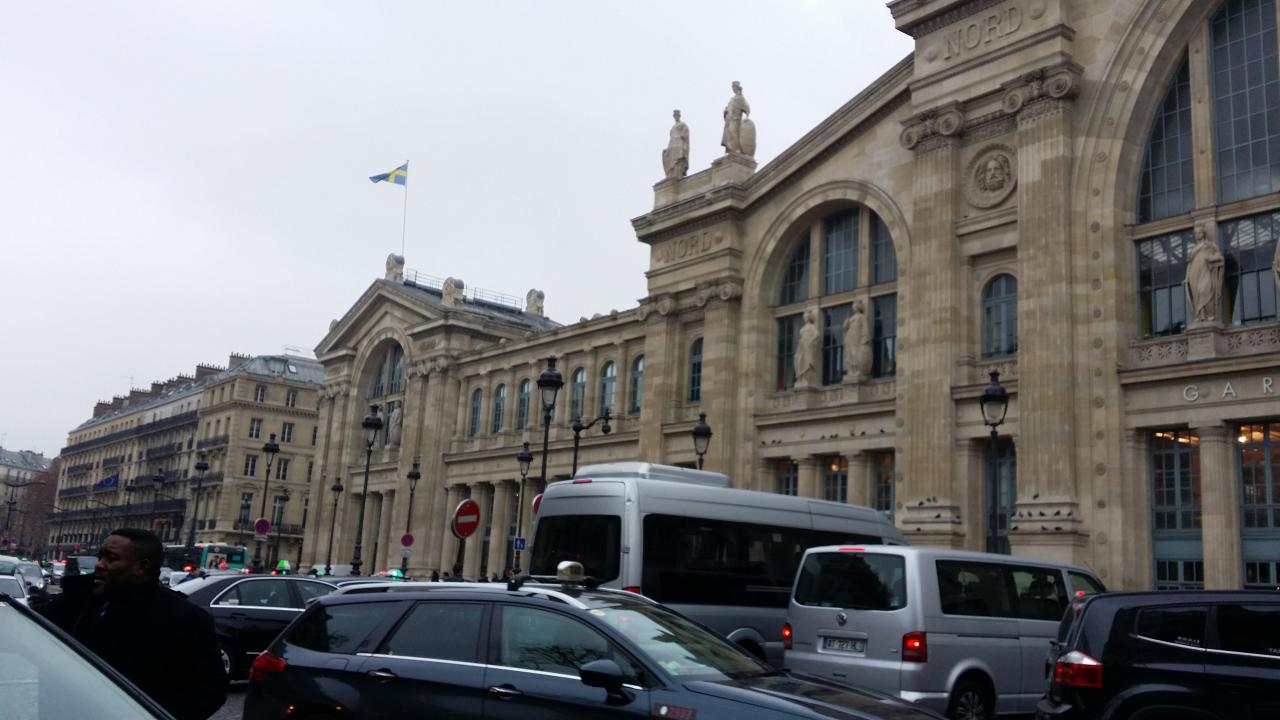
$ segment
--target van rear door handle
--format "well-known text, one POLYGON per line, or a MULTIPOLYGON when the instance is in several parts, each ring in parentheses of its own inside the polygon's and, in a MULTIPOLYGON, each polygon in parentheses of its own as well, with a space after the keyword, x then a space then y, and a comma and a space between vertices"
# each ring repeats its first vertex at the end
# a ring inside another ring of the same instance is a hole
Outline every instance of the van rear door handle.
POLYGON ((501 686, 492 686, 487 689, 487 692, 502 699, 510 699, 524 695, 524 694, 507 683, 501 686))

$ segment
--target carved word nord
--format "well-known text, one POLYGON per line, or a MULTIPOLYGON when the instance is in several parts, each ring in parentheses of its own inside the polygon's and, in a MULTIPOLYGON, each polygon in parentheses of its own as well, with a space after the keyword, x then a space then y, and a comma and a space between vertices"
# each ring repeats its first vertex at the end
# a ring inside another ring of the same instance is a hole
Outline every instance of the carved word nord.
POLYGON ((1005 38, 1018 32, 1023 26, 1023 11, 1015 3, 957 26, 944 34, 942 59, 947 62, 958 59, 994 42, 1005 38))
POLYGON ((665 242, 654 250, 655 262, 662 264, 668 264, 709 252, 723 242, 723 233, 709 231, 705 231, 665 242))

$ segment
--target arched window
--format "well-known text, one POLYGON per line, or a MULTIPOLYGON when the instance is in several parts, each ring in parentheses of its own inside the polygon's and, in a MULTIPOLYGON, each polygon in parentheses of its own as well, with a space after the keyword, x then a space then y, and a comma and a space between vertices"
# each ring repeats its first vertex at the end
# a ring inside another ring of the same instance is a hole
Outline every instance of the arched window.
POLYGON ((518 391, 515 424, 515 428, 517 431, 525 429, 528 423, 528 417, 531 388, 531 383, 529 379, 523 379, 520 384, 518 391))
POLYGON ((1190 100, 1189 65, 1184 58, 1154 120, 1147 142, 1140 179, 1138 206, 1139 222, 1148 222, 1188 212, 1195 207, 1190 100))
POLYGON ((397 344, 392 350, 390 354, 390 380, 388 390, 389 395, 399 393, 402 389, 404 356, 403 349, 397 344))
POLYGON ((871 253, 872 257, 871 272, 871 283, 876 284, 892 282, 897 280, 897 271, 896 252, 887 226, 879 216, 872 212, 871 217, 872 230, 871 235, 871 253))
POLYGON ((1017 351, 1017 281, 1012 275, 1002 274, 991 279, 987 284, 982 295, 982 357, 992 357, 1011 355, 1017 351))
POLYGON ((857 209, 840 212, 827 218, 823 221, 823 295, 849 291, 856 287, 858 271, 858 237, 859 215, 857 209))
POLYGON ((370 359, 373 369, 369 386, 369 397, 374 398, 401 393, 403 388, 404 352, 402 347, 397 343, 393 343, 374 358, 370 359))
POLYGON ((480 425, 480 420, 482 412, 482 390, 477 388, 473 392, 471 396, 470 411, 470 417, 468 429, 468 437, 475 437, 478 433, 480 425))
POLYGON ((807 235, 798 243, 790 258, 783 277, 779 298, 779 305, 788 305, 803 301, 808 298, 809 239, 807 235))
POLYGON ((491 433, 498 433, 502 430, 504 411, 505 413, 506 390, 505 384, 499 384, 495 389, 492 404, 491 427, 491 433))
POLYGON ((644 382, 645 360, 644 356, 641 355, 635 358, 631 367, 630 396, 630 400, 628 408, 628 414, 638 414, 640 411, 643 393, 644 382))
POLYGON ((585 373, 585 369, 580 367, 575 370, 571 377, 570 390, 569 421, 582 417, 584 406, 586 382, 585 373))
POLYGON ((1278 54, 1274 0, 1228 0, 1212 20, 1211 82, 1214 101, 1212 106, 1219 202, 1223 204, 1280 191, 1280 135, 1280 96, 1277 73, 1278 54))
POLYGON ((617 372, 615 363, 611 361, 605 363, 601 370, 600 389, 600 396, 598 402, 597 416, 602 416, 608 408, 614 408, 614 396, 617 372))
POLYGON ((688 401, 692 403, 700 402, 703 358, 703 338, 696 338, 691 347, 689 357, 689 370, 688 401))

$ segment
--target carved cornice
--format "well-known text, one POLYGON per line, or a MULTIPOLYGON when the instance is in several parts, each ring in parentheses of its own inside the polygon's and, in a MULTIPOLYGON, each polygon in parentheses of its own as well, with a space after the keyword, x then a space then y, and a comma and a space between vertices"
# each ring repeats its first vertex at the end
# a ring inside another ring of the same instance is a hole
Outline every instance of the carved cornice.
POLYGON ((345 381, 338 381, 324 384, 318 394, 319 398, 322 402, 328 402, 345 396, 349 393, 350 389, 349 383, 345 381))
MULTIPOLYGON (((1003 0, 972 0, 948 11, 941 13, 914 25, 899 29, 916 39, 953 24, 1005 1, 1003 0)), ((894 6, 895 16, 917 8, 925 3, 919 2, 909 6, 894 6)))

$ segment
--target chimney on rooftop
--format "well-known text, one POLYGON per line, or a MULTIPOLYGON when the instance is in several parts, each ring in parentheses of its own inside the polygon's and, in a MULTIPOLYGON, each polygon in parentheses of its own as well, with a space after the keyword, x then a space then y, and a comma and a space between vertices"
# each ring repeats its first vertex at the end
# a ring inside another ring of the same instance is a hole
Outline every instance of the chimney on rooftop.
POLYGON ((196 371, 195 380, 201 380, 221 372, 221 368, 213 365, 205 364, 201 363, 196 366, 196 371))
POLYGON ((95 405, 93 412, 93 417, 97 418, 111 411, 112 409, 112 403, 105 401, 98 401, 95 405))
POLYGON ((229 368, 233 368, 252 358, 250 355, 240 354, 234 352, 230 354, 227 367, 229 368))

